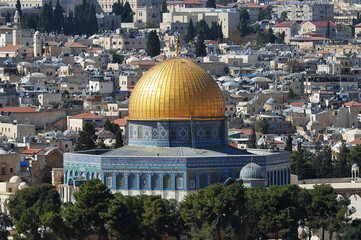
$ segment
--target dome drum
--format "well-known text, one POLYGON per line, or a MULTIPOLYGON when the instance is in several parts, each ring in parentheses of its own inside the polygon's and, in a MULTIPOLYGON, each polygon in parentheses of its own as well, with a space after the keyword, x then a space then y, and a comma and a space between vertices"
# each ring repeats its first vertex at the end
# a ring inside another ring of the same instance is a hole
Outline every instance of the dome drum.
POLYGON ((225 131, 226 121, 224 120, 200 121, 195 120, 193 121, 161 121, 157 122, 153 121, 140 121, 128 120, 127 127, 128 145, 149 145, 171 147, 179 146, 194 147, 216 146, 225 145, 228 143, 227 135, 225 131))

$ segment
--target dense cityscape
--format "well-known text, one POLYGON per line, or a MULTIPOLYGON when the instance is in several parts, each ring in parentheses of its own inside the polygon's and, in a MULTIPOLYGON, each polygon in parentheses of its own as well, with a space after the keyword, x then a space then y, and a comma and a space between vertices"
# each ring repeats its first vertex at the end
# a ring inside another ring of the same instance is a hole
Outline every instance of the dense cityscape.
POLYGON ((0 0, 0 239, 29 240, 197 239, 258 240, 262 239, 305 240, 361 240, 361 1, 206 0, 0 0))

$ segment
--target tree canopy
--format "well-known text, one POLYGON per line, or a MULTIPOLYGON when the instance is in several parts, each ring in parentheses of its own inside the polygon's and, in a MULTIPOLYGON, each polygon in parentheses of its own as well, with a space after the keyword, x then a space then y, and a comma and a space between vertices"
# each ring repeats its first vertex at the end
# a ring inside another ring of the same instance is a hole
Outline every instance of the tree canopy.
POLYGON ((148 36, 147 43, 147 54, 152 57, 156 56, 160 54, 160 43, 159 38, 155 30, 151 30, 153 31, 150 31, 148 36))

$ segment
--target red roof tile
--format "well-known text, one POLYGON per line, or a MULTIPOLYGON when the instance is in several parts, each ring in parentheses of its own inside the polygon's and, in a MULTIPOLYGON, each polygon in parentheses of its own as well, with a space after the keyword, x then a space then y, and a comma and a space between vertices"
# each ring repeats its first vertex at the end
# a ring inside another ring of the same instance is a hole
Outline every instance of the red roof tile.
POLYGON ((284 22, 271 26, 274 27, 288 27, 292 26, 295 22, 296 21, 284 21, 284 22))
POLYGON ((88 47, 79 43, 75 42, 71 41, 73 42, 66 42, 64 45, 64 47, 71 48, 86 48, 88 47))
POLYGON ((115 120, 111 122, 120 126, 126 126, 127 120, 126 119, 122 119, 118 118, 120 119, 115 119, 115 120))
POLYGON ((7 107, 0 109, 0 112, 4 112, 8 113, 6 112, 17 113, 38 113, 38 111, 30 107, 7 107))
POLYGON ((283 142, 282 141, 274 140, 270 141, 272 140, 267 140, 266 143, 272 143, 279 144, 283 144, 283 142))
MULTIPOLYGON (((316 26, 317 27, 327 27, 328 21, 306 21, 301 24, 303 24, 309 22, 316 26)), ((333 22, 329 21, 329 26, 332 27, 336 27, 336 26, 333 22)))
POLYGON ((105 119, 105 117, 97 115, 90 113, 84 113, 80 114, 69 117, 71 119, 105 119))
POLYGON ((360 137, 356 139, 355 140, 350 142, 351 145, 361 145, 361 137, 360 137))
POLYGON ((0 51, 15 51, 20 49, 21 48, 25 46, 23 45, 6 45, 5 47, 1 48, 0 47, 0 51))
POLYGON ((361 106, 361 104, 355 101, 352 101, 345 103, 345 106, 350 106, 351 107, 352 106, 357 107, 361 106))

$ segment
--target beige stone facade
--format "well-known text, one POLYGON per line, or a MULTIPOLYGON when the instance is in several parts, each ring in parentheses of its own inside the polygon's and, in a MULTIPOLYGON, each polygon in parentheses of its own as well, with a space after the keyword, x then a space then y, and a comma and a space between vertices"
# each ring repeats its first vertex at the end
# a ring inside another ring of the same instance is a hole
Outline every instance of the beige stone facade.
POLYGON ((29 136, 33 136, 35 133, 35 127, 34 125, 26 124, 22 124, 14 122, 9 122, 11 123, 0 123, 0 128, 1 134, 2 136, 6 136, 8 138, 15 139, 19 138, 20 142, 22 138, 22 137, 29 136))

